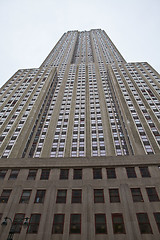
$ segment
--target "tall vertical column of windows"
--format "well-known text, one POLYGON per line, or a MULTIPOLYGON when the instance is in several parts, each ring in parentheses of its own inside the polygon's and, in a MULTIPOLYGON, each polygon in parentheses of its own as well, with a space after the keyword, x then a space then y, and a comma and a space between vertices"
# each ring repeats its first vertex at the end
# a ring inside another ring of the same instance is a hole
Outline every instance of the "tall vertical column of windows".
MULTIPOLYGON (((121 123, 120 118, 117 107, 114 100, 113 95, 113 91, 111 88, 111 82, 109 78, 105 69, 104 64, 99 64, 99 69, 102 82, 105 95, 107 109, 110 121, 110 125, 112 133, 113 140, 115 147, 116 155, 127 155, 129 154, 128 149, 125 138, 121 123)), ((116 99, 115 93, 114 95, 115 99, 116 99)), ((125 131, 127 131, 126 129, 125 131)), ((121 117, 122 119, 122 116, 121 117)))
POLYGON ((100 30, 98 30, 98 34, 102 36, 104 40, 103 41, 105 47, 107 45, 109 47, 113 54, 117 62, 124 62, 123 58, 122 57, 117 50, 109 38, 104 31, 100 30))
POLYGON ((90 33, 88 32, 86 32, 86 36, 87 46, 87 56, 88 60, 87 58, 88 62, 92 62, 90 63, 94 62, 93 54, 91 40, 90 33))
POLYGON ((72 138, 72 142, 71 155, 72 157, 85 156, 86 149, 85 148, 85 138, 86 126, 85 121, 86 117, 85 115, 86 107, 85 90, 86 86, 85 79, 86 74, 85 71, 85 64, 80 64, 79 67, 78 77, 77 90, 75 106, 74 121, 73 133, 72 138))
POLYGON ((74 51, 71 63, 78 64, 80 57, 80 53, 82 41, 82 34, 83 33, 79 32, 77 38, 74 51))
MULTIPOLYGON (((158 115, 160 118, 160 113, 159 108, 160 110, 159 100, 158 100, 150 89, 139 74, 137 72, 133 65, 129 64, 126 64, 125 66, 131 75, 135 83, 137 84, 139 90, 140 89, 142 93, 142 94, 145 98, 150 106, 157 106, 155 114, 157 116, 156 112, 157 113, 159 113, 158 115), (151 96, 154 96, 155 103, 151 98, 151 96), (144 92, 144 86, 147 90, 147 91, 144 92), (143 86, 142 84, 143 82, 143 86)), ((150 129, 153 134, 158 145, 160 145, 160 133, 156 126, 155 125, 153 119, 152 121, 152 116, 146 108, 144 104, 142 99, 138 93, 131 80, 127 80, 128 85, 130 89, 131 89, 135 99, 141 110, 150 129)))
POLYGON ((71 65, 70 68, 68 76, 62 101, 61 107, 57 124, 53 141, 50 157, 63 157, 64 155, 65 150, 66 138, 68 128, 68 124, 71 107, 71 103, 73 90, 73 87, 75 79, 76 67, 75 65, 71 65))
POLYGON ((90 125, 91 133, 91 139, 92 152, 91 150, 92 156, 104 156, 106 155, 106 151, 104 141, 103 128, 102 123, 101 112, 100 107, 98 90, 96 76, 95 70, 95 66, 93 64, 89 64, 88 67, 88 73, 89 87, 89 91, 90 109, 90 117, 91 127, 90 125))
MULTIPOLYGON (((36 79, 33 83, 31 87, 28 91, 28 92, 25 96, 22 103, 22 106, 20 106, 20 104, 15 113, 12 117, 11 121, 17 117, 27 101, 35 88, 37 84, 39 84, 32 98, 27 104, 28 105, 27 108, 24 113, 18 124, 7 145, 2 155, 3 158, 7 158, 9 156, 12 149, 23 127, 33 107, 36 100, 37 99, 40 92, 45 82, 46 78, 48 75, 48 74, 42 78, 41 82, 39 82, 39 79, 41 78, 36 79)), ((41 77, 44 72, 44 70, 41 70, 39 77, 41 77)))
MULTIPOLYGON (((135 107, 132 100, 131 101, 130 95, 127 90, 123 81, 122 78, 118 72, 118 68, 116 68, 113 64, 112 68, 114 72, 116 78, 122 92, 123 96, 125 100, 131 115, 137 129, 138 134, 139 132, 139 136, 141 140, 141 141, 146 153, 149 154, 153 154, 154 152, 154 151, 149 140, 145 130, 141 122, 135 107)), ((130 81, 130 78, 125 74, 124 73, 125 81, 130 81)), ((120 64, 119 67, 121 66, 120 64)))

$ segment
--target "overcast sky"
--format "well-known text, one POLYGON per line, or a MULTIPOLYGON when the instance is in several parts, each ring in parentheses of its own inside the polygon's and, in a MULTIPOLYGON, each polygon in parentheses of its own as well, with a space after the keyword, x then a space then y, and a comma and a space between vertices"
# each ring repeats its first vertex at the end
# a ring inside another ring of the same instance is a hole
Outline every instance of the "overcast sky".
POLYGON ((71 30, 88 30, 98 28, 104 29, 128 63, 129 62, 147 61, 150 64, 160 73, 160 0, 0 0, 0 30, 1 34, 0 41, 0 87, 19 69, 24 68, 32 68, 39 67, 64 32, 71 30))

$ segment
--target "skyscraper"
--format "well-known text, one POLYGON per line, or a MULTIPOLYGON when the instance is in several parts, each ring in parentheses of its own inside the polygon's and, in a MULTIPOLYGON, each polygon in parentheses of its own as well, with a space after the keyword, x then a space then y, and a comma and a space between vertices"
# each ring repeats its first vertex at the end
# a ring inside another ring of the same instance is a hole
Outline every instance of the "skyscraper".
MULTIPOLYGON (((54 240, 83 239, 87 240, 110 239, 125 239, 129 240, 146 239, 159 239, 160 229, 160 207, 159 203, 160 191, 160 96, 160 75, 146 62, 127 63, 105 32, 99 29, 81 32, 71 31, 64 34, 39 68, 18 70, 1 89, 0 96, 0 147, 0 179, 1 183, 0 194, 0 216, 2 220, 6 216, 13 220, 12 225, 15 239, 33 239, 54 240), (27 230, 22 229, 22 218, 29 217, 29 224, 27 230)), ((10 226, 6 227, 2 226, 0 232, 2 239, 6 239, 10 226)))

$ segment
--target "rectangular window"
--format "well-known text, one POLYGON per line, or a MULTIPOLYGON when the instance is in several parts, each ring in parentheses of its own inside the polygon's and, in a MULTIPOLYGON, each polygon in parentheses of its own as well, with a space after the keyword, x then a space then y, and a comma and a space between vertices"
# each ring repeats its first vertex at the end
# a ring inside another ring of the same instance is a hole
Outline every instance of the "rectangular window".
POLYGON ((75 189, 73 190, 72 191, 72 203, 81 203, 82 201, 82 190, 80 189, 75 189))
POLYGON ((139 167, 141 174, 142 177, 151 177, 149 172, 148 167, 139 167))
POLYGON ((132 198, 133 198, 133 202, 143 202, 143 199, 140 188, 131 188, 132 198))
POLYGON ((117 214, 112 214, 113 228, 114 235, 115 234, 125 234, 125 228, 123 219, 123 215, 120 213, 115 213, 117 214))
POLYGON ((136 178, 137 176, 136 175, 135 168, 133 167, 126 167, 126 170, 128 178, 136 178))
POLYGON ((155 214, 154 212, 155 221, 156 221, 159 232, 160 232, 160 212, 156 212, 155 214))
POLYGON ((56 203, 66 203, 67 191, 68 190, 58 190, 57 192, 57 196, 56 203))
POLYGON ((25 215, 26 214, 18 213, 17 214, 16 213, 13 221, 12 227, 11 231, 12 230, 16 233, 20 233, 23 223, 25 215))
POLYGON ((35 180, 37 172, 37 169, 30 169, 29 172, 27 179, 28 180, 35 180))
POLYGON ((35 199, 35 203, 43 203, 44 202, 45 194, 46 190, 37 190, 36 196, 35 199))
POLYGON ((152 231, 149 221, 147 213, 137 213, 137 217, 138 221, 141 234, 145 234, 152 233, 152 231))
POLYGON ((49 179, 50 169, 42 169, 40 180, 48 180, 49 179))
POLYGON ((60 169, 60 179, 64 179, 62 180, 67 179, 68 179, 69 173, 69 169, 60 169))
POLYGON ((104 203, 104 194, 103 189, 94 189, 94 203, 104 203))
POLYGON ((100 168, 93 168, 93 179, 102 179, 102 169, 100 168))
POLYGON ((81 214, 71 214, 70 221, 70 234, 80 234, 81 232, 81 214))
POLYGON ((52 233, 55 234, 63 234, 64 222, 64 214, 56 214, 54 215, 53 228, 52 233))
POLYGON ((2 219, 2 215, 4 214, 0 213, 0 221, 2 219))
POLYGON ((21 198, 19 203, 29 203, 30 196, 31 194, 31 190, 23 190, 21 198))
POLYGON ((3 190, 3 191, 0 197, 0 203, 7 203, 11 193, 11 190, 6 189, 8 190, 3 190))
POLYGON ((159 201, 159 198, 155 187, 148 187, 150 188, 146 188, 146 189, 148 196, 150 202, 155 202, 159 201))
POLYGON ((12 168, 11 173, 9 177, 9 179, 16 179, 18 175, 19 171, 18 169, 13 169, 12 168))
POLYGON ((27 233, 29 233, 36 234, 38 231, 40 220, 41 215, 39 214, 32 214, 30 220, 28 227, 27 233))
POLYGON ((112 179, 116 178, 116 173, 115 168, 108 168, 106 169, 107 175, 108 180, 109 179, 112 179))
POLYGON ((74 169, 73 179, 82 179, 82 169, 74 169))
POLYGON ((105 214, 95 214, 95 233, 98 234, 107 234, 106 219, 106 218, 105 214))
POLYGON ((0 179, 4 179, 5 176, 7 172, 7 170, 5 169, 1 170, 0 171, 0 179))
POLYGON ((110 202, 112 203, 119 202, 120 202, 119 191, 118 189, 109 189, 110 202))

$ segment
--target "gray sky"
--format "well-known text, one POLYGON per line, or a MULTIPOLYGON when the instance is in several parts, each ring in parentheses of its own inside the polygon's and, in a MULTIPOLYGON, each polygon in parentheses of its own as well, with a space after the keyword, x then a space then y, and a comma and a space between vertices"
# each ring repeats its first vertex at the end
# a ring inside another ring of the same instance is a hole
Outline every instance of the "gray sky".
POLYGON ((30 68, 39 67, 42 62, 65 31, 72 30, 88 30, 98 28, 104 29, 128 63, 129 62, 147 61, 150 64, 160 73, 160 0, 75 0, 0 0, 0 29, 1 33, 0 42, 0 87, 20 68, 30 68))

